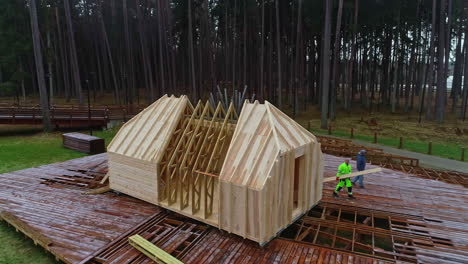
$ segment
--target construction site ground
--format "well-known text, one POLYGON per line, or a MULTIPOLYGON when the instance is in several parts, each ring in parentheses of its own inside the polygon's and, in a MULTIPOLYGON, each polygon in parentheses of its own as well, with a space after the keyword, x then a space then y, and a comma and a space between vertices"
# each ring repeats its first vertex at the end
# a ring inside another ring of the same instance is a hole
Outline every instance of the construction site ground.
MULTIPOLYGON (((322 201, 271 241, 262 247, 255 243, 176 214, 145 202, 124 195, 111 192, 99 195, 88 195, 82 194, 92 188, 100 187, 98 183, 107 171, 107 158, 106 153, 4 174, 0 174, 0 217, 65 263, 153 263, 149 259, 128 244, 127 238, 134 234, 139 234, 159 247, 186 263, 393 263, 397 262, 422 263, 466 263, 468 258, 468 194, 463 186, 430 179, 419 178, 403 172, 386 169, 382 172, 365 178, 366 189, 355 188, 354 193, 356 200, 348 200, 343 190, 338 199, 331 196, 335 184, 331 182, 324 185, 322 201)), ((324 177, 333 176, 343 158, 325 154, 326 165, 324 177)))

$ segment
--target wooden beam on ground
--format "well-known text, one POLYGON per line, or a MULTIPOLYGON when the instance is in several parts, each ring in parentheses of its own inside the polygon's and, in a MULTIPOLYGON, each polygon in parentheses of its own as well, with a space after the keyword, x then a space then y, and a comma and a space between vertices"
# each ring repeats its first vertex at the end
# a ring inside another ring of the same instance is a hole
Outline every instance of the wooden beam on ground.
MULTIPOLYGON (((370 169, 362 171, 355 172, 350 174, 343 175, 339 178, 341 179, 344 179, 367 174, 381 172, 382 170, 382 168, 373 168, 375 169, 370 169)), ((323 182, 328 182, 335 181, 336 179, 336 177, 328 177, 323 180, 323 182)))
POLYGON ((104 178, 101 180, 100 184, 103 184, 108 181, 109 177, 109 174, 106 174, 104 178))
POLYGON ((150 258, 157 263, 174 264, 183 264, 183 263, 168 253, 158 247, 137 234, 133 236, 129 237, 129 242, 131 246, 132 246, 150 258))
POLYGON ((82 194, 87 195, 95 195, 102 194, 108 192, 112 190, 109 185, 106 186, 94 189, 92 189, 88 191, 82 193, 82 194))

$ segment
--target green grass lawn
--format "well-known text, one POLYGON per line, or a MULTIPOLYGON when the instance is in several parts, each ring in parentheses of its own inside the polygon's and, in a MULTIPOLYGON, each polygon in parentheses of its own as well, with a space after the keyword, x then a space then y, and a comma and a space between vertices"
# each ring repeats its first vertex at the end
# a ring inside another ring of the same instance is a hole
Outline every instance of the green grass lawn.
POLYGON ((0 222, 0 264, 40 264, 57 263, 52 255, 46 253, 44 249, 39 246, 35 246, 31 239, 25 236, 21 233, 16 232, 14 228, 9 226, 5 222, 0 222))
MULTIPOLYGON (((0 137, 0 173, 2 173, 24 169, 46 164, 77 158, 87 155, 73 150, 67 149, 62 146, 61 132, 54 132, 52 133, 40 133, 32 135, 10 136, 4 136, 0 137)), ((95 131, 93 135, 104 138, 107 145, 115 134, 117 130, 112 128, 111 130, 101 131, 95 131)), ((83 131, 83 133, 88 133, 87 131, 83 131)))
MULTIPOLYGON (((447 142, 434 141, 432 144, 432 155, 455 160, 460 160, 461 156, 461 151, 462 145, 458 143, 451 142, 447 142)), ((403 145, 403 149, 410 151, 428 154, 428 141, 408 140, 404 140, 403 145)), ((398 148, 399 144, 399 138, 392 138, 377 136, 377 143, 388 146, 398 148)), ((350 131, 334 130, 332 132, 332 136, 343 138, 350 139, 350 131)), ((374 139, 374 135, 366 135, 354 134, 354 139, 357 139, 373 143, 374 139)), ((318 135, 329 135, 327 130, 311 128, 311 132, 318 135)), ((468 162, 468 150, 465 150, 465 161, 468 162)), ((464 146, 465 148, 468 146, 464 146)))
MULTIPOLYGON (((23 129, 19 134, 12 131, 8 131, 12 128, 7 128, 1 131, 0 142, 0 173, 4 173, 28 168, 32 167, 86 156, 86 154, 64 148, 62 144, 61 132, 45 133, 39 132, 33 129, 23 129)), ((15 232, 15 229, 9 226, 4 222, 0 222, 0 264, 29 264, 56 263, 53 256, 47 253, 39 246, 35 246, 32 241, 21 233, 15 232)), ((92 134, 105 139, 107 145, 119 129, 114 127, 114 129, 103 131, 96 131, 92 134)), ((86 130, 81 133, 88 133, 86 130)))

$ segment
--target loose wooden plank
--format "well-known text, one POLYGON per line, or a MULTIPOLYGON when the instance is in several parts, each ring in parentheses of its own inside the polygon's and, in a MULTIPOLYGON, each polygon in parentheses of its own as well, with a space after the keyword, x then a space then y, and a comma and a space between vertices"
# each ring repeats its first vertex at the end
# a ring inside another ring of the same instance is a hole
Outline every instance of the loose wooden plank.
POLYGON ((184 263, 180 261, 175 258, 166 252, 145 239, 139 235, 138 234, 133 236, 129 237, 129 243, 138 250, 150 258, 154 261, 158 263, 173 264, 182 264, 184 263))
POLYGON ((102 194, 108 192, 112 190, 108 184, 107 186, 106 186, 99 188, 93 189, 85 192, 82 194, 89 195, 93 195, 102 194))
MULTIPOLYGON (((373 168, 375 169, 370 169, 362 171, 355 172, 350 174, 343 175, 339 178, 341 179, 344 179, 353 177, 361 175, 364 175, 372 173, 377 173, 382 171, 382 168, 373 168)), ((323 182, 328 182, 335 181, 336 179, 336 177, 329 177, 324 179, 323 178, 323 182)))

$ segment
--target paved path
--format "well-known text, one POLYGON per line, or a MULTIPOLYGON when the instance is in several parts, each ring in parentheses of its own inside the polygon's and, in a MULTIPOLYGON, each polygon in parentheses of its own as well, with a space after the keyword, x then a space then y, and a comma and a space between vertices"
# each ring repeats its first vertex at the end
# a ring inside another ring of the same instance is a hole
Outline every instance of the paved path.
POLYGON ((384 152, 391 154, 409 157, 419 159, 419 162, 422 166, 449 170, 462 172, 464 173, 468 173, 468 163, 439 157, 410 151, 395 148, 383 145, 370 143, 365 141, 357 140, 353 140, 353 144, 354 143, 370 147, 378 148, 383 149, 384 152))

